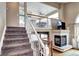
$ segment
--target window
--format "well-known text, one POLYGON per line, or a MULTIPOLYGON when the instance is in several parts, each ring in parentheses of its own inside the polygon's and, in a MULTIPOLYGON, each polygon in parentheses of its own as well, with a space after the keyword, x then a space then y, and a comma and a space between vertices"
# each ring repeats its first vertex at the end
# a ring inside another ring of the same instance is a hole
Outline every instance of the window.
POLYGON ((76 19, 75 23, 79 23, 79 14, 76 19))
POLYGON ((19 16, 19 23, 22 28, 24 25, 24 16, 19 16))
POLYGON ((49 16, 48 18, 52 18, 59 19, 59 16, 57 11, 56 13, 49 16))
POLYGON ((22 3, 19 3, 19 25, 20 27, 24 27, 25 22, 24 24, 25 17, 24 12, 24 2, 20 2, 22 3))
POLYGON ((75 29, 75 38, 79 41, 78 37, 79 39, 79 14, 76 19, 74 27, 75 29))
POLYGON ((24 7, 19 7, 19 13, 20 15, 24 15, 24 7))

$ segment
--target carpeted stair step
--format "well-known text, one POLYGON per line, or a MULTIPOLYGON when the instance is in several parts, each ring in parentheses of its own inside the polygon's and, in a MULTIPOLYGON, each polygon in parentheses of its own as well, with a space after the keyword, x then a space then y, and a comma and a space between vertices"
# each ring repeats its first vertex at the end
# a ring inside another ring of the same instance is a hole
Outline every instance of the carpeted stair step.
POLYGON ((6 35, 24 35, 25 34, 26 36, 26 32, 22 33, 24 32, 6 32, 6 35))
POLYGON ((19 54, 17 55, 19 56, 27 56, 25 55, 29 56, 33 56, 33 51, 32 50, 27 53, 19 54))
POLYGON ((7 27, 6 33, 7 32, 26 32, 25 28, 23 27, 7 27))
POLYGON ((20 43, 15 44, 11 44, 3 45, 3 49, 2 47, 3 50, 7 49, 5 50, 10 49, 8 50, 13 49, 15 49, 13 48, 19 49, 19 47, 24 48, 22 47, 26 47, 28 48, 26 49, 31 48, 30 43, 27 43, 23 42, 25 43, 22 43, 18 44, 20 43))
POLYGON ((5 55, 3 56, 22 56, 23 55, 28 56, 32 56, 33 54, 33 53, 32 49, 27 49, 23 48, 24 49, 20 48, 22 49, 19 49, 15 50, 17 49, 5 51, 7 52, 3 54, 5 55))
POLYGON ((19 34, 21 35, 17 34, 19 35, 5 35, 6 38, 22 38, 27 37, 27 33, 26 35, 21 34, 23 35, 19 34))
POLYGON ((2 54, 0 55, 5 56, 32 56, 33 54, 33 50, 31 48, 31 44, 30 44, 28 36, 24 27, 7 27, 7 28, 4 41, 3 41, 2 54))
POLYGON ((7 40, 9 41, 4 40, 3 43, 4 41, 3 45, 12 44, 24 43, 29 43, 29 40, 28 39, 25 39, 21 40, 7 40))
POLYGON ((8 30, 25 30, 25 28, 23 27, 7 27, 8 30))
POLYGON ((26 33, 26 31, 22 30, 24 31, 12 31, 6 30, 6 33, 26 33))
POLYGON ((25 33, 7 33, 5 35, 9 36, 10 35, 15 36, 24 35, 28 35, 25 33))
POLYGON ((26 37, 23 37, 25 38, 5 38, 4 41, 13 41, 22 40, 27 39, 25 40, 30 41, 28 39, 30 38, 26 37))

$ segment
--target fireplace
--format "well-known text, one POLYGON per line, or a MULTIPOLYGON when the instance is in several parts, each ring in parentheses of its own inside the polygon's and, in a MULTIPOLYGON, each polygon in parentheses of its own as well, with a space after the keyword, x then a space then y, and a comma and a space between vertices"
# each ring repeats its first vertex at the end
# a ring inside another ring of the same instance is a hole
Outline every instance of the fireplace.
POLYGON ((67 50, 72 48, 72 45, 69 44, 69 30, 53 30, 53 34, 52 35, 53 39, 52 43, 53 41, 53 48, 61 52, 67 51, 67 50))
POLYGON ((62 35, 54 35, 54 44, 57 46, 61 47, 67 45, 67 39, 66 35, 60 36, 62 35))

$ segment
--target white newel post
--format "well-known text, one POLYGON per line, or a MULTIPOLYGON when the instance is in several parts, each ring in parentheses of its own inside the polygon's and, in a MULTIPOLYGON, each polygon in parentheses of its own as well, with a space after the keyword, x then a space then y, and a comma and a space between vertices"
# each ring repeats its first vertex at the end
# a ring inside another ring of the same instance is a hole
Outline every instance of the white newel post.
POLYGON ((45 47, 46 51, 45 49, 45 56, 49 56, 49 49, 47 45, 45 47))

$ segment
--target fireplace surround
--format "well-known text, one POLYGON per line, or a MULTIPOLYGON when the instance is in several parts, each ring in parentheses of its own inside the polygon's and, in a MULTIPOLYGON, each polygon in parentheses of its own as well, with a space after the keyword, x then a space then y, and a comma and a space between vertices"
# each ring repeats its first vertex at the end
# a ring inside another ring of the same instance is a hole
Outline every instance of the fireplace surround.
POLYGON ((53 39, 52 40, 53 44, 53 48, 61 52, 63 52, 67 50, 72 48, 72 45, 69 44, 69 30, 53 30, 53 34, 52 35, 53 39))
POLYGON ((60 36, 62 35, 55 35, 54 42, 55 45, 61 47, 66 45, 67 43, 67 36, 65 35, 60 36))

